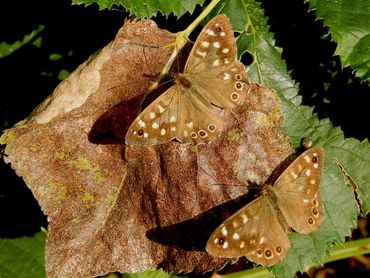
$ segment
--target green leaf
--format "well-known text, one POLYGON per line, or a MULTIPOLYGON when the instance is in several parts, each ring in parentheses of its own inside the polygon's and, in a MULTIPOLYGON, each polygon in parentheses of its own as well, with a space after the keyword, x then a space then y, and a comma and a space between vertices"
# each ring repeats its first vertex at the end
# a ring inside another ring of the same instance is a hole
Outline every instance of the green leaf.
POLYGON ((252 81, 264 84, 276 90, 281 99, 281 107, 284 117, 281 127, 286 134, 291 138, 294 145, 298 147, 302 137, 310 137, 315 144, 324 146, 326 152, 325 169, 320 187, 324 204, 324 222, 318 230, 308 235, 293 233, 289 235, 292 246, 285 260, 269 269, 278 277, 293 277, 296 271, 302 271, 304 267, 314 262, 321 262, 333 243, 343 243, 346 236, 350 235, 351 229, 356 226, 358 211, 352 188, 345 184, 345 180, 338 163, 342 165, 353 179, 357 186, 365 211, 369 212, 369 191, 370 175, 368 169, 370 169, 370 148, 367 140, 361 143, 354 139, 345 139, 342 131, 338 128, 334 128, 328 119, 319 120, 310 107, 301 105, 301 98, 298 94, 298 88, 291 78, 281 57, 281 50, 275 46, 272 36, 268 31, 267 23, 262 10, 257 2, 250 0, 221 2, 217 7, 217 12, 227 13, 232 10, 231 19, 234 27, 240 34, 237 40, 239 57, 246 52, 250 53, 253 57, 253 61, 248 70, 252 81), (237 9, 231 7, 231 5, 240 7, 237 9))
POLYGON ((4 238, 0 238, 0 277, 20 277, 24 278, 45 277, 45 273, 44 248, 46 236, 45 232, 41 231, 30 237, 24 237, 12 239, 4 238))
MULTIPOLYGON (((40 25, 37 29, 33 30, 30 34, 24 36, 24 37, 21 41, 17 41, 11 44, 9 44, 5 42, 1 42, 0 45, 0 58, 2 58, 11 54, 23 46, 31 42, 45 27, 46 26, 40 25)), ((34 45, 38 47, 40 46, 41 42, 41 40, 36 39, 34 45)))
POLYGON ((306 0, 309 4, 311 9, 315 11, 318 18, 323 19, 325 25, 328 26, 333 39, 338 45, 335 54, 340 56, 341 61, 344 67, 350 66, 356 71, 356 75, 365 80, 370 80, 370 2, 367 0, 341 0, 337 1, 327 0, 306 0))
POLYGON ((81 4, 90 5, 94 3, 98 4, 100 9, 111 9, 113 5, 121 6, 132 14, 140 18, 149 18, 156 15, 158 12, 166 16, 170 15, 172 12, 175 16, 180 17, 187 12, 192 13, 197 5, 202 5, 206 0, 190 0, 186 1, 178 0, 161 0, 163 1, 153 0, 140 1, 134 0, 73 0, 72 3, 75 4, 81 4))
POLYGON ((65 69, 61 69, 58 74, 58 78, 59 80, 63 80, 68 76, 70 72, 69 71, 65 69))
MULTIPOLYGON (((347 242, 341 245, 336 246, 330 253, 328 257, 325 258, 324 262, 326 263, 348 258, 355 256, 358 256, 370 253, 370 238, 364 238, 366 239, 361 239, 347 242)), ((242 271, 235 273, 225 275, 221 275, 220 278, 268 278, 273 277, 271 273, 267 271, 267 269, 261 266, 255 268, 242 271)), ((313 263, 312 266, 316 266, 313 263)))
POLYGON ((49 55, 49 59, 52 61, 56 61, 61 59, 63 56, 62 54, 58 53, 54 53, 49 55))

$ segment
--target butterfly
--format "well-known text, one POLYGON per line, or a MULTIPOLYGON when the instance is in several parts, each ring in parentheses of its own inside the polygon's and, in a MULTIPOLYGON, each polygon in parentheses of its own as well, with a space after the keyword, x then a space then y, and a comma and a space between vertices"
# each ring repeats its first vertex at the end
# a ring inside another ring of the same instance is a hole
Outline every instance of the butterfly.
POLYGON ((237 49, 231 24, 227 16, 223 15, 218 15, 208 22, 199 35, 190 53, 182 73, 175 76, 174 85, 152 102, 134 121, 128 129, 125 140, 128 145, 151 145, 163 143, 176 139, 181 142, 198 144, 207 143, 216 139, 223 130, 223 122, 215 110, 214 106, 231 110, 244 102, 251 87, 243 64, 236 60, 237 49))
POLYGON ((215 257, 235 258, 244 256, 249 260, 265 266, 269 266, 278 263, 285 257, 290 246, 288 235, 291 226, 298 233, 306 234, 317 230, 323 221, 322 201, 319 187, 324 160, 324 149, 320 147, 314 147, 307 150, 294 160, 275 182, 273 186, 266 186, 261 196, 246 205, 224 221, 211 235, 206 246, 206 252, 215 257))

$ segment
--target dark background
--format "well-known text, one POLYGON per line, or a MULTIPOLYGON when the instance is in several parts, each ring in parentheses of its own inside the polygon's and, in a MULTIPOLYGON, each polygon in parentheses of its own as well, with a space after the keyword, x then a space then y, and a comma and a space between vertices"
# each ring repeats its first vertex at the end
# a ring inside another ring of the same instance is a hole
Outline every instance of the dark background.
MULTIPOLYGON (((71 72, 92 54, 112 40, 128 14, 118 8, 111 11, 100 11, 96 5, 87 7, 79 6, 72 6, 68 0, 59 1, 8 1, 2 4, 0 11, 0 42, 12 43, 21 39, 42 24, 46 28, 41 32, 42 42, 40 49, 29 43, 6 58, 0 58, 0 131, 10 127, 27 116, 44 98, 50 94, 59 83, 58 74, 62 68, 71 72), (48 57, 54 53, 62 54, 62 59, 52 62, 48 57)), ((349 68, 341 69, 339 57, 332 57, 336 47, 330 36, 323 38, 328 31, 320 20, 316 20, 314 13, 308 13, 308 5, 293 0, 283 1, 268 0, 261 3, 269 19, 270 29, 274 34, 277 45, 283 48, 283 57, 295 81, 299 83, 300 91, 305 105, 313 106, 321 119, 329 117, 334 126, 341 126, 346 137, 354 137, 360 140, 370 137, 370 130, 368 122, 370 118, 369 99, 370 90, 367 84, 354 77, 349 68)), ((40 208, 21 178, 17 177, 13 170, 1 160, 0 165, 0 237, 14 237, 32 234, 40 230, 40 226, 47 227, 46 217, 42 213, 40 208)), ((182 30, 201 12, 198 6, 194 16, 185 15, 179 21, 171 16, 167 19, 160 15, 154 19, 159 26, 174 32, 182 30)))

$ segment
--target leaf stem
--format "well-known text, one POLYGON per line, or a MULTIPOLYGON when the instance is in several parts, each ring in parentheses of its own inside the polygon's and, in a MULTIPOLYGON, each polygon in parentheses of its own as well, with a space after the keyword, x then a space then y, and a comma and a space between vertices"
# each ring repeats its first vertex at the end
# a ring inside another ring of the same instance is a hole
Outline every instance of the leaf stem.
POLYGON ((150 87, 145 95, 144 99, 151 92, 157 87, 163 75, 165 75, 169 70, 173 62, 182 48, 185 46, 188 41, 188 37, 199 24, 210 12, 220 1, 221 0, 212 0, 209 4, 195 20, 184 30, 177 33, 175 41, 171 46, 174 45, 174 49, 169 59, 164 67, 160 73, 159 77, 150 87))
MULTIPOLYGON (((323 263, 327 263, 356 256, 367 254, 370 254, 370 238, 364 238, 366 239, 361 239, 347 242, 341 245, 335 246, 329 255, 325 258, 323 263)), ((264 267, 260 266, 253 269, 249 269, 247 270, 225 275, 220 275, 220 278, 239 278, 243 277, 254 278, 262 278, 273 277, 273 274, 267 270, 268 269, 264 267)), ((319 264, 313 263, 308 266, 309 267, 319 266, 319 264)))

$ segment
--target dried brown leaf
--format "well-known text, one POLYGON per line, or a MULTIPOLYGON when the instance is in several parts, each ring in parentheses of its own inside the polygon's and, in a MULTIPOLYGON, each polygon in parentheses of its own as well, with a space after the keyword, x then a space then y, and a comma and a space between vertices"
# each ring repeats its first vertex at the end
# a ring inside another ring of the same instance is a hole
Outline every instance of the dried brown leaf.
POLYGON ((151 147, 124 146, 124 137, 126 130, 138 112, 141 98, 166 63, 173 49, 170 45, 174 40, 174 35, 157 28, 152 21, 129 21, 122 27, 114 41, 90 58, 56 88, 53 94, 46 100, 26 119, 5 133, 7 161, 24 180, 32 191, 50 222, 46 251, 46 268, 49 277, 92 277, 110 272, 135 272, 162 267, 166 270, 177 273, 194 271, 201 272, 223 267, 228 260, 212 258, 205 251, 205 244, 212 231, 229 215, 246 203, 250 196, 247 184, 261 184, 270 178, 272 172, 293 152, 288 139, 278 128, 282 118, 277 94, 271 90, 255 84, 246 103, 233 113, 217 109, 224 122, 226 129, 218 140, 207 145, 195 146, 173 142, 151 147))

